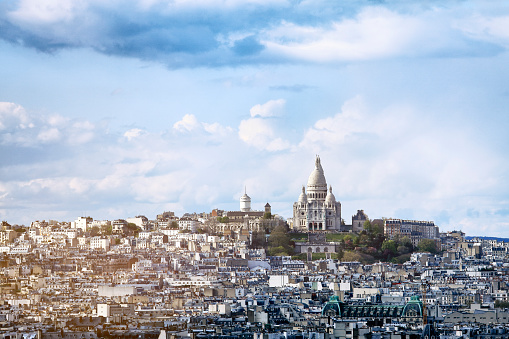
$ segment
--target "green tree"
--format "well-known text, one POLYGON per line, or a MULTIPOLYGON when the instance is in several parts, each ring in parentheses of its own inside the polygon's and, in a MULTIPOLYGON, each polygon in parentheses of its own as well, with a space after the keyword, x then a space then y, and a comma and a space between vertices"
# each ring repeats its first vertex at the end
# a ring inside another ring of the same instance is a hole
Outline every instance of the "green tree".
POLYGON ((362 257, 360 254, 352 251, 345 251, 342 258, 342 261, 348 261, 346 262, 357 261, 361 261, 362 257))
POLYGON ((172 221, 170 225, 170 229, 178 229, 178 222, 176 221, 172 221))
POLYGON ((509 302, 505 301, 495 300, 494 307, 497 308, 509 308, 509 302))
POLYGON ((392 252, 393 254, 397 253, 397 245, 396 241, 392 240, 385 240, 382 244, 382 248, 381 246, 382 251, 388 250, 392 252))
POLYGON ((263 218, 264 219, 272 219, 272 215, 271 212, 265 212, 263 218))
POLYGON ((423 239, 418 243, 417 248, 420 250, 418 251, 424 252, 437 253, 437 248, 436 243, 434 240, 430 239, 423 239))
POLYGON ((409 253, 413 251, 413 246, 411 240, 406 236, 397 241, 398 245, 397 250, 398 254, 402 255, 405 254, 409 253))
POLYGON ((293 248, 290 237, 288 233, 287 225, 278 225, 271 232, 268 240, 269 244, 269 253, 270 253, 277 248, 279 252, 282 247, 287 256, 293 254, 293 248))
POLYGON ((337 254, 338 259, 341 260, 342 260, 342 259, 344 255, 344 251, 342 247, 343 246, 338 246, 338 248, 336 252, 337 254))
POLYGON ((103 225, 102 224, 101 229, 102 234, 107 235, 111 235, 112 233, 112 225, 103 225))
POLYGON ((229 219, 226 215, 225 217, 219 217, 217 218, 218 222, 223 223, 229 223, 229 219))
POLYGON ((124 229, 124 234, 128 236, 132 236, 133 235, 136 237, 140 231, 141 229, 140 227, 133 223, 128 223, 126 227, 124 229))
POLYGON ((366 220, 363 226, 364 226, 364 230, 368 233, 366 234, 370 234, 374 237, 381 234, 382 236, 384 232, 383 227, 383 225, 379 223, 373 222, 369 220, 366 220))

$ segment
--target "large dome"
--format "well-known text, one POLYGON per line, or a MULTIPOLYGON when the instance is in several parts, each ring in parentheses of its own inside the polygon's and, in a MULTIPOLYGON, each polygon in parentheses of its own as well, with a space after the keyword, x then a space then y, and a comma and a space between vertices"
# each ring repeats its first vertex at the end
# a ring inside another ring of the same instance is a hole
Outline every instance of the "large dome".
POLYGON ((327 191, 327 185, 323 169, 321 165, 319 156, 317 156, 316 159, 315 164, 315 168, 310 175, 308 179, 307 188, 308 186, 308 191, 323 190, 327 191))

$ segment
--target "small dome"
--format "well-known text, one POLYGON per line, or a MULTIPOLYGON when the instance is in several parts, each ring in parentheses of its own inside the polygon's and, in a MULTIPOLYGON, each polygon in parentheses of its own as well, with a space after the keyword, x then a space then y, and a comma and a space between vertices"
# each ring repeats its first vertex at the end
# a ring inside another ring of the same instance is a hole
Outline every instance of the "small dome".
POLYGON ((327 186, 326 180, 325 178, 323 169, 321 165, 319 156, 317 156, 316 159, 315 164, 315 168, 309 176, 307 185, 308 187, 308 191, 311 190, 322 189, 326 190, 327 186))
POLYGON ((335 197, 333 193, 332 192, 332 188, 330 185, 329 189, 329 193, 328 191, 325 201, 327 203, 335 203, 335 197))
POLYGON ((305 192, 305 188, 304 185, 302 188, 302 192, 299 197, 298 202, 301 203, 306 203, 307 201, 307 196, 305 192))

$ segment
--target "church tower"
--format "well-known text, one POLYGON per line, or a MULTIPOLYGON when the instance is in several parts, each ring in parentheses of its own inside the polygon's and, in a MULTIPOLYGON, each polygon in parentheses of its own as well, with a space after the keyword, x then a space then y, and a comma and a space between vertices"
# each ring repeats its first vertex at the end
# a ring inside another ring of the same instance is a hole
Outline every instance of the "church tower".
POLYGON ((241 196, 240 201, 240 211, 245 212, 250 212, 251 210, 251 198, 247 195, 247 191, 245 188, 245 192, 243 196, 241 196))

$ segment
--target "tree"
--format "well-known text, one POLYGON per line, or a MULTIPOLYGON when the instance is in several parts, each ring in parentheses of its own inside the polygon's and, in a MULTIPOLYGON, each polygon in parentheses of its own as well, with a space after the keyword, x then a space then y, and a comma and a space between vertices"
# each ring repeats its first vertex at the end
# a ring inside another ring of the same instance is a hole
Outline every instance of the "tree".
POLYGON ((266 240, 265 233, 262 229, 262 231, 253 231, 251 241, 251 248, 264 248, 266 245, 266 240))
POLYGON ((383 235, 384 232, 383 227, 384 226, 379 223, 373 222, 369 220, 366 220, 363 226, 364 226, 364 230, 366 230, 367 234, 371 234, 374 238, 375 237, 380 234, 383 235))
POLYGON ((417 248, 420 250, 418 251, 424 252, 437 253, 437 248, 436 243, 434 240, 430 239, 423 239, 418 243, 417 248))
POLYGON ((382 244, 382 248, 381 246, 382 251, 386 251, 386 250, 390 251, 393 254, 397 253, 397 245, 396 241, 392 240, 385 240, 382 244))
POLYGON ((343 246, 338 246, 337 253, 336 251, 338 259, 341 260, 342 260, 342 259, 344 255, 344 251, 342 247, 343 246))
POLYGON ((141 228, 136 225, 137 224, 132 223, 128 223, 126 227, 124 228, 124 232, 127 236, 131 236, 132 235, 137 236, 141 228))
POLYGON ((401 255, 409 253, 413 251, 413 246, 411 240, 406 236, 398 240, 397 243, 398 243, 397 252, 401 255))
POLYGON ((360 254, 352 251, 345 251, 342 258, 342 261, 352 262, 353 261, 361 261, 362 258, 360 254))
POLYGON ((111 235, 112 233, 112 225, 102 225, 101 227, 101 231, 103 235, 111 235))
POLYGON ((288 230, 286 225, 279 225, 274 228, 270 234, 268 241, 269 243, 269 253, 273 253, 276 248, 281 253, 285 252, 287 256, 293 254, 293 247, 291 243, 291 239, 288 234, 288 230), (281 252, 281 250, 282 249, 285 251, 281 252))
POLYGON ((229 223, 229 219, 226 215, 225 217, 218 217, 217 220, 221 223, 229 223))
POLYGON ((263 219, 272 219, 272 215, 271 212, 265 212, 263 216, 263 219))
POLYGON ((90 231, 90 235, 93 236, 98 236, 100 234, 100 230, 98 226, 93 226, 90 231))

